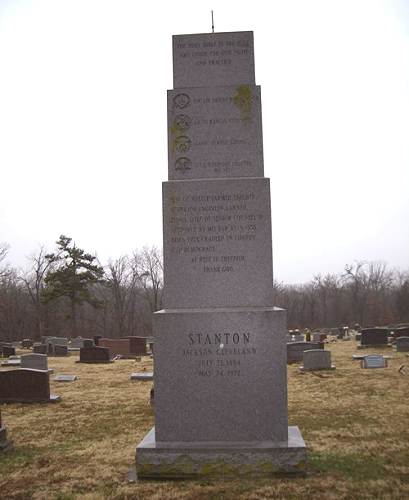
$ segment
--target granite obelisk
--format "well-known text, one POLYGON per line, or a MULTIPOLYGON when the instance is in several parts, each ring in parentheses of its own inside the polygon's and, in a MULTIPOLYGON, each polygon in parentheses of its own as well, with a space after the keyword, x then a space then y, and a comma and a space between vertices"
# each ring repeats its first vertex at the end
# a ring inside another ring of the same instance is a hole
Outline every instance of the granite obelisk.
POLYGON ((164 478, 198 476, 287 473, 301 472, 305 469, 306 453, 305 444, 297 427, 288 427, 286 366, 285 311, 272 306, 272 256, 270 190, 269 179, 264 177, 260 87, 255 84, 253 32, 230 32, 173 36, 174 89, 168 92, 168 181, 163 183, 164 284, 164 309, 154 314, 154 336, 155 426, 137 447, 136 466, 138 477, 164 478))

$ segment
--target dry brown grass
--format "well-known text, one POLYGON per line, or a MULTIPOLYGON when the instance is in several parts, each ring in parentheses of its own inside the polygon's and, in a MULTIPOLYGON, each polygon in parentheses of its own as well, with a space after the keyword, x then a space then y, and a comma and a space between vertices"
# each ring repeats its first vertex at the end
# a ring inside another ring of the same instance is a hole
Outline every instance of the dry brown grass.
POLYGON ((408 406, 409 376, 398 373, 399 366, 409 360, 404 354, 386 351, 394 356, 389 368, 382 370, 363 370, 351 359, 356 344, 352 341, 328 345, 337 370, 315 374, 299 372, 297 364, 288 367, 289 411, 289 425, 299 425, 309 450, 309 465, 307 478, 155 482, 127 483, 126 476, 134 461, 135 447, 153 425, 153 412, 149 405, 150 382, 130 382, 129 377, 132 371, 152 368, 152 362, 148 357, 139 362, 124 360, 108 365, 76 364, 77 355, 66 358, 50 358, 49 365, 58 373, 78 374, 79 380, 73 383, 52 383, 52 392, 62 396, 62 402, 54 404, 2 405, 3 418, 15 446, 14 451, 0 456, 0 498, 5 499, 146 499, 242 499, 289 498, 294 499, 409 498, 409 410, 408 406))

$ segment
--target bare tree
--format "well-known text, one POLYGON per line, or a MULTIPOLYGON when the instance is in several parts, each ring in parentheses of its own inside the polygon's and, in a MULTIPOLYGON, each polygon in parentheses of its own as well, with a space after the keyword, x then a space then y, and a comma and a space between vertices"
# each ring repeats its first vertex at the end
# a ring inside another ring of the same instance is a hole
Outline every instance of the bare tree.
POLYGON ((44 336, 46 319, 47 307, 41 299, 44 288, 44 279, 48 272, 53 269, 54 263, 46 258, 47 253, 43 246, 41 246, 37 253, 30 256, 31 267, 23 273, 20 277, 27 291, 35 311, 36 325, 36 337, 44 336))
POLYGON ((150 248, 144 247, 141 252, 136 251, 133 255, 132 264, 133 272, 138 282, 144 291, 145 297, 151 308, 152 312, 159 310, 161 307, 163 284, 163 274, 162 253, 154 246, 150 248))

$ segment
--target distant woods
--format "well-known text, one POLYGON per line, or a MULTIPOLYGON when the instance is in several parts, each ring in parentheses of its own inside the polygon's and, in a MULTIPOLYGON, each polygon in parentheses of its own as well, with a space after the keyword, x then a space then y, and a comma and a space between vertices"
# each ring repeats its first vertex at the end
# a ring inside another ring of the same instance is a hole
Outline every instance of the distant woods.
POLYGON ((334 327, 345 325, 352 326, 357 323, 362 326, 382 326, 390 324, 409 321, 409 270, 401 271, 389 269, 386 263, 358 261, 347 265, 341 273, 335 274, 318 275, 310 282, 299 285, 287 285, 280 283, 274 283, 274 304, 287 309, 287 320, 289 328, 307 328, 334 327))
MULTIPOLYGON (((132 255, 120 257, 103 265, 96 257, 77 247, 71 238, 62 235, 57 242, 53 253, 41 248, 27 261, 26 269, 16 269, 7 264, 8 244, 0 244, 0 340, 38 339, 42 335, 73 336, 91 337, 97 335, 116 337, 133 335, 148 336, 152 331, 152 312, 162 308, 163 272, 161 251, 154 247, 134 251, 132 255)), ((295 285, 274 282, 274 305, 286 308, 288 328, 300 328, 333 327, 358 323, 363 326, 388 324, 409 321, 409 270, 405 272, 389 269, 386 263, 372 262, 355 262, 348 265, 338 274, 317 275, 308 283, 295 285)))
POLYGON ((91 337, 95 335, 114 337, 133 335, 147 336, 151 334, 152 312, 161 309, 163 282, 162 256, 160 251, 154 247, 134 251, 131 256, 123 256, 102 265, 96 257, 77 247, 70 237, 62 235, 57 242, 54 252, 50 253, 41 248, 29 258, 25 270, 15 269, 6 263, 8 244, 0 244, 0 340, 19 340, 25 338, 38 339, 41 335, 74 336, 91 337))

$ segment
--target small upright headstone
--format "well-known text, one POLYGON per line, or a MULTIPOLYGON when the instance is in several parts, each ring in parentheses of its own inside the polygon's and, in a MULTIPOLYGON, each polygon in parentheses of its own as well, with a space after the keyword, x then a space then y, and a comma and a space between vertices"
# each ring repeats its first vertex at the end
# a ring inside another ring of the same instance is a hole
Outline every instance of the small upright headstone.
POLYGON ((0 403, 29 402, 51 402, 58 401, 61 397, 50 394, 49 372, 41 370, 23 369, 19 368, 14 370, 0 371, 0 403))
POLYGON ((303 365, 301 368, 302 371, 327 370, 330 370, 335 368, 331 363, 331 352, 323 349, 309 350, 303 351, 303 365))
POLYGON ((409 336, 401 336, 403 337, 398 337, 396 340, 396 348, 397 352, 409 352, 409 336))
MULTIPOLYGON (((131 352, 130 342, 129 338, 124 339, 101 338, 103 339, 99 339, 99 346, 109 348, 111 357, 119 356, 122 358, 131 358, 135 357, 135 354, 131 352)), ((145 351, 146 353, 146 346, 145 351)), ((146 345, 146 339, 145 342, 146 345)))
POLYGON ((307 350, 324 349, 324 344, 316 342, 292 342, 287 344, 287 362, 288 364, 302 361, 303 357, 303 352, 307 350))
POLYGON ((89 348, 90 347, 95 347, 93 346, 97 344, 95 344, 93 339, 91 339, 85 338, 87 339, 83 339, 83 347, 89 348))
POLYGON ((99 339, 103 338, 103 336, 99 335, 95 335, 93 338, 95 346, 98 346, 99 344, 99 339))
POLYGON ((3 345, 2 349, 3 355, 3 357, 7 357, 14 356, 16 355, 16 351, 15 347, 6 345, 3 345))
POLYGON ((58 357, 62 357, 70 355, 69 354, 67 345, 61 345, 55 344, 54 347, 54 356, 58 357))
POLYGON ((38 354, 42 354, 46 355, 47 353, 47 345, 45 344, 34 344, 33 347, 33 353, 38 354))
POLYGON ((388 338, 389 330, 386 328, 379 328, 375 327, 373 328, 366 328, 361 330, 361 347, 372 346, 388 346, 388 338))
POLYGON ((80 349, 82 346, 83 348, 83 341, 82 337, 77 337, 71 339, 69 347, 71 349, 80 349))
POLYGON ((48 370, 48 358, 46 355, 42 354, 30 353, 32 354, 26 354, 21 356, 21 368, 24 368, 40 370, 48 370))
POLYGON ((29 339, 23 339, 21 342, 21 348, 26 349, 28 349, 32 347, 33 345, 33 341, 29 339))
POLYGON ((110 353, 108 348, 96 346, 90 347, 84 347, 80 349, 80 358, 78 362, 85 363, 107 363, 111 362, 110 353))
POLYGON ((0 412, 0 452, 3 452, 8 450, 12 447, 12 443, 8 440, 7 439, 7 431, 5 426, 4 426, 2 422, 1 409, 0 412))
POLYGON ((129 336, 127 337, 122 337, 125 339, 129 340, 130 348, 130 352, 131 354, 140 355, 146 355, 147 353, 147 338, 145 337, 133 336, 129 336))

